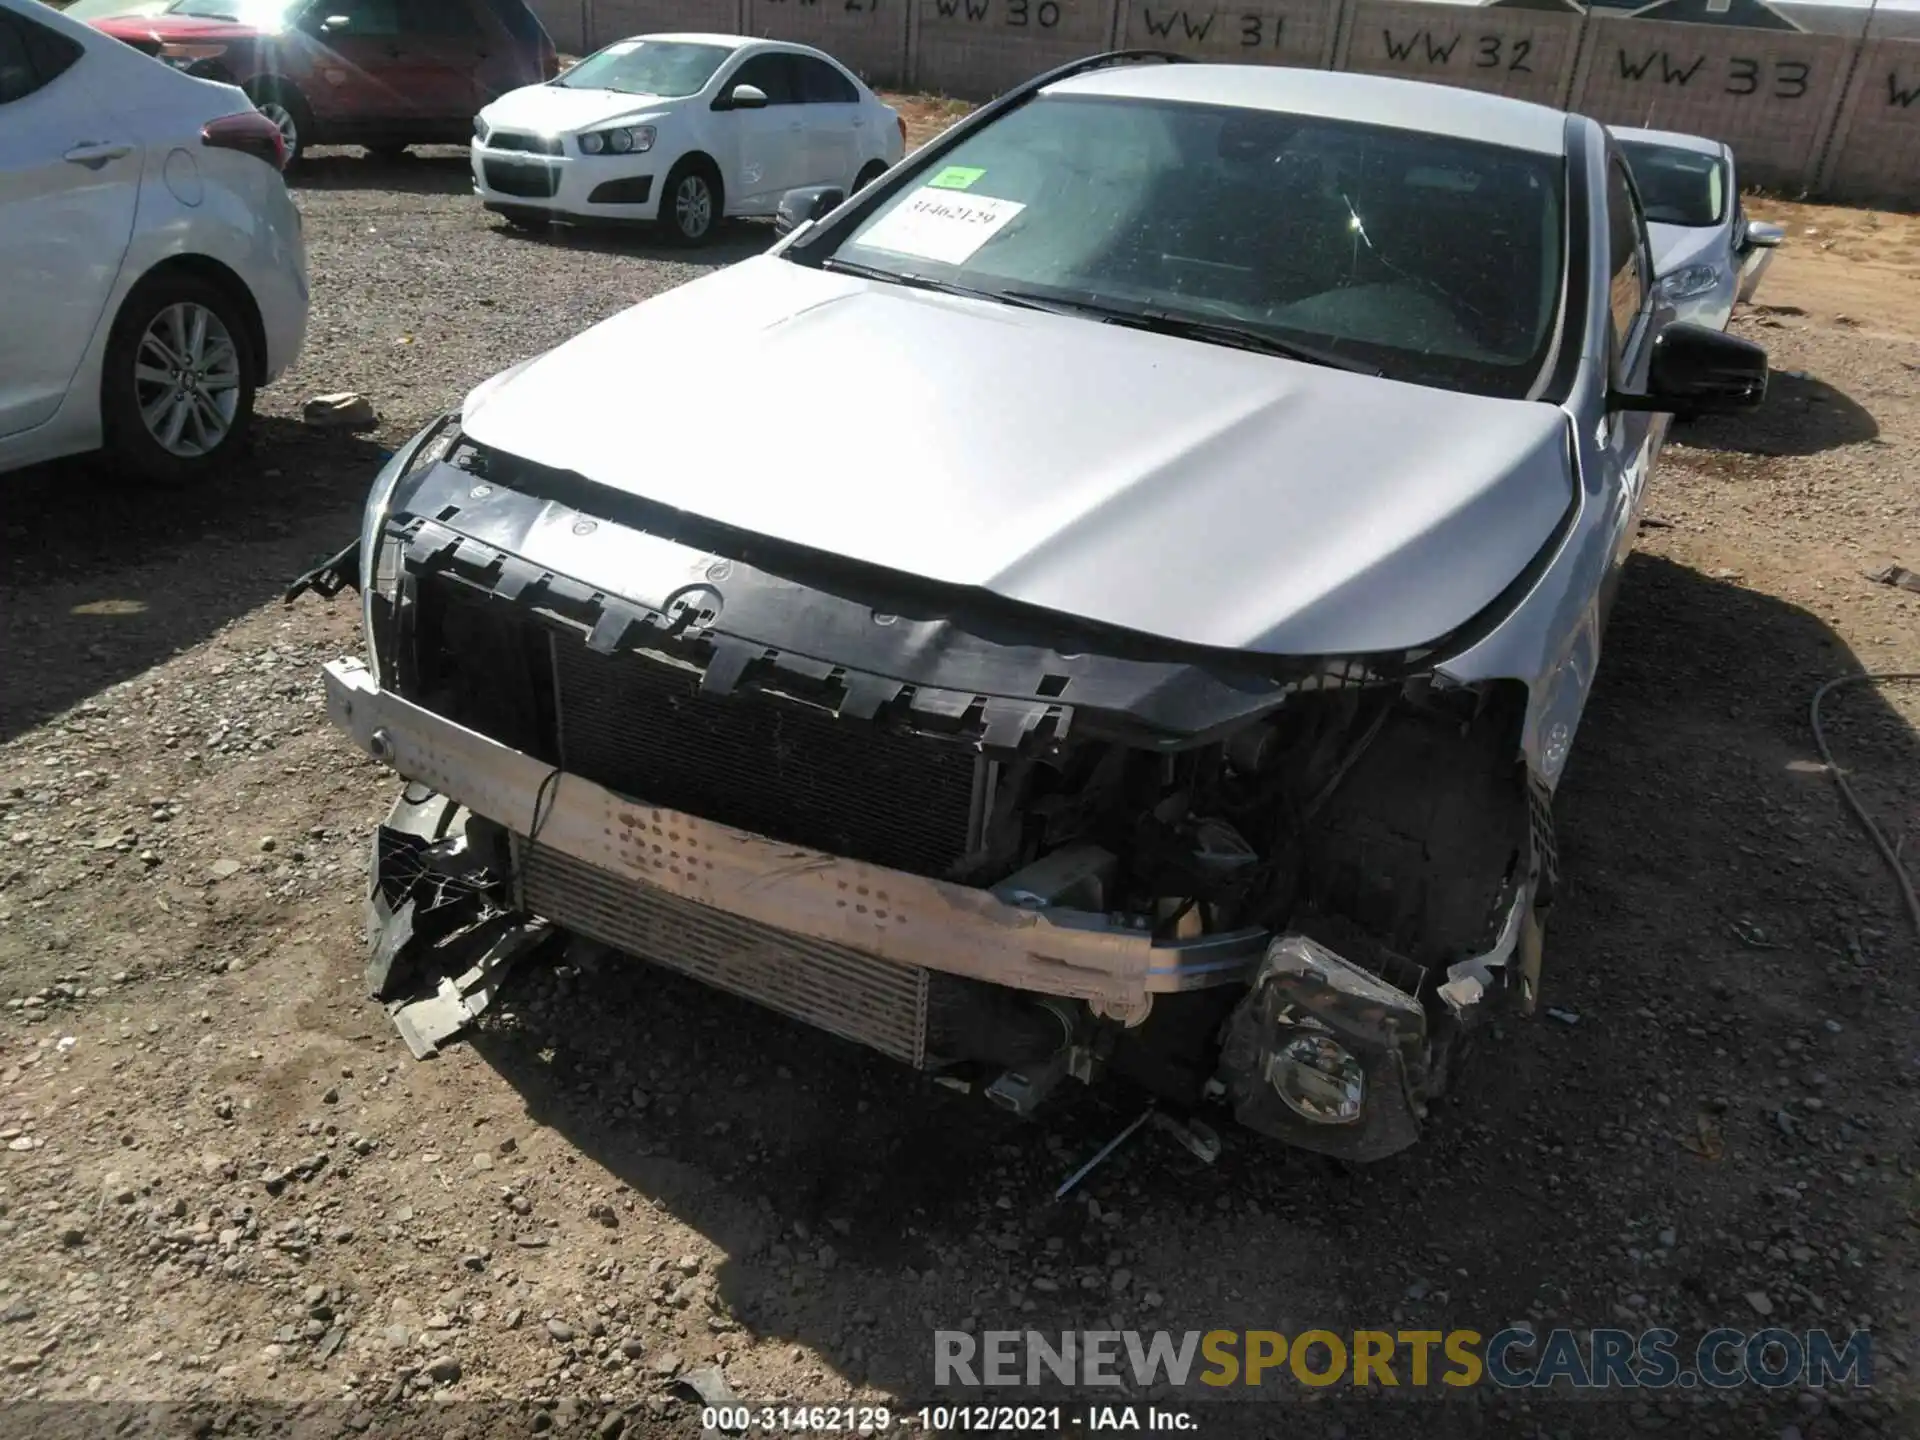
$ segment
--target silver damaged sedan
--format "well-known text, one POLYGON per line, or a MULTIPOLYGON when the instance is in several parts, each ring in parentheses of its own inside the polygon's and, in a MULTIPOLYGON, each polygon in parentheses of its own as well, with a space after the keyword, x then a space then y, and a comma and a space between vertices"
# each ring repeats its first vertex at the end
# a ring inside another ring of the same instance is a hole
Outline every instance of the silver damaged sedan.
POLYGON ((1264 1137, 1358 1160, 1413 1144, 1472 1033, 1497 1012, 1534 1009, 1557 878, 1551 807, 1593 681, 1607 614, 1670 412, 1757 405, 1767 386, 1765 353, 1715 330, 1669 322, 1634 181, 1614 140, 1592 120, 1460 88, 1127 52, 1067 65, 992 103, 858 193, 792 191, 771 251, 650 300, 483 384, 396 454, 374 482, 359 539, 295 586, 361 590, 367 654, 326 669, 333 721, 409 783, 375 841, 369 988, 447 1001, 408 1035, 423 1054, 490 994, 504 937, 572 937, 693 976, 1027 1114, 1067 1079, 1130 1081, 1193 1121, 1219 1110, 1264 1137))
POLYGON ((1676 319, 1726 330, 1736 301, 1750 301, 1785 233, 1779 225, 1750 219, 1744 208, 1733 151, 1721 141, 1680 133, 1613 127, 1613 136, 1626 157, 1642 200, 1661 297, 1673 306, 1676 319))

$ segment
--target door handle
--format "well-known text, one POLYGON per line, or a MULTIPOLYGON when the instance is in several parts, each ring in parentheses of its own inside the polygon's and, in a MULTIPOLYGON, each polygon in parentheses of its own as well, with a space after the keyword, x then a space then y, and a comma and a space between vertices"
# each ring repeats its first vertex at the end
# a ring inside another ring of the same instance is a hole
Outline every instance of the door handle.
POLYGON ((132 145, 92 141, 83 141, 70 148, 63 156, 63 160, 97 170, 110 162, 124 157, 131 153, 132 145))

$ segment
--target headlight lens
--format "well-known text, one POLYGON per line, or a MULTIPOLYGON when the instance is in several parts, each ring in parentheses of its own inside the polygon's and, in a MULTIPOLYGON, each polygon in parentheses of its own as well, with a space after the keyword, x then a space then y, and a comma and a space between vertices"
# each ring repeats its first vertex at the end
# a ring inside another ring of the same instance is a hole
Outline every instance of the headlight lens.
POLYGON ((1275 1050, 1268 1064, 1268 1078, 1281 1100, 1294 1112, 1311 1123, 1329 1125, 1352 1124, 1360 1118, 1365 1103, 1365 1072, 1361 1061, 1318 1025, 1309 1020, 1302 1024, 1299 1033, 1275 1050))
POLYGON ((484 143, 488 134, 488 127, 486 123, 480 116, 476 115, 472 122, 474 138, 484 143))
POLYGON ((578 142, 582 154, 594 155, 605 153, 625 154, 649 152, 655 142, 656 130, 651 124, 642 126, 617 127, 581 135, 578 142))
POLYGON ((1712 265, 1690 265, 1673 272, 1660 281, 1660 287, 1669 299, 1676 300, 1690 299, 1711 291, 1719 281, 1719 274, 1712 265))

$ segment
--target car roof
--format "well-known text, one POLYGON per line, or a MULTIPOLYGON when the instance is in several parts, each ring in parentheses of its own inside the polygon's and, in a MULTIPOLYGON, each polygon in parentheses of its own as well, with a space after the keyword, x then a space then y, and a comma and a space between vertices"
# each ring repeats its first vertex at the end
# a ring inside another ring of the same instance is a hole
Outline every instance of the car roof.
POLYGON ((628 37, 628 39, 661 42, 680 42, 722 46, 732 49, 738 49, 759 42, 753 37, 720 33, 692 32, 648 32, 628 37))
POLYGON ((1566 154, 1567 113, 1528 102, 1448 85, 1361 74, 1275 66, 1196 63, 1155 63, 1109 67, 1072 76, 1046 87, 1046 94, 1171 101, 1297 114, 1411 130, 1557 156, 1566 154))
POLYGON ((627 37, 631 40, 692 43, 722 46, 735 50, 752 47, 771 52, 804 55, 828 60, 844 71, 848 68, 829 54, 805 43, 731 34, 696 32, 656 32, 627 37))
POLYGON ((1705 137, 1691 134, 1629 127, 1609 126, 1609 130, 1616 139, 1640 143, 1656 144, 1719 157, 1726 148, 1722 142, 1705 137))

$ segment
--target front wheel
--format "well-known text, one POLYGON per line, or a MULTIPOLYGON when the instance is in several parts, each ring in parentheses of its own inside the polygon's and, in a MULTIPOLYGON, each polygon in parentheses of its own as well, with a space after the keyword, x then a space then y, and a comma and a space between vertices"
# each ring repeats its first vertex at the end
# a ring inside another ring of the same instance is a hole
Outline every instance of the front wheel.
POLYGON ((710 165, 695 160, 683 160, 672 168, 662 192, 660 220, 670 238, 680 246, 695 247, 708 243, 718 231, 723 213, 724 196, 720 178, 710 165))
POLYGON ((174 274, 152 278, 135 287, 116 318, 105 354, 101 401, 106 453, 126 477, 167 487, 191 482, 217 468, 239 448, 252 419, 258 362, 242 305, 224 289, 194 275, 174 274))

